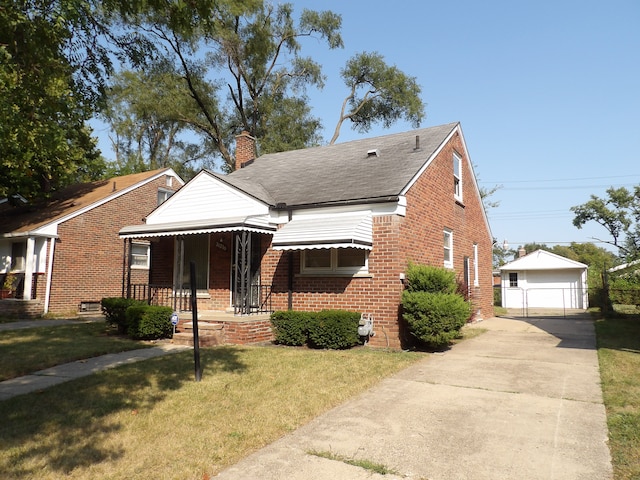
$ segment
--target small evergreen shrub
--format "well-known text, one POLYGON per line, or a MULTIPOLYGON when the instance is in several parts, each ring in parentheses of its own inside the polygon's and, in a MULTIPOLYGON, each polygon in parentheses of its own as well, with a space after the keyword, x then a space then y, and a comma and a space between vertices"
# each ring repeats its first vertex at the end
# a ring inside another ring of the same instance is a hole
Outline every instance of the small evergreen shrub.
POLYGON ((407 269, 406 276, 408 291, 418 291, 436 293, 452 294, 456 292, 457 288, 457 284, 454 272, 446 269, 425 265, 410 264, 407 269))
POLYGON ((133 305, 146 305, 146 302, 119 297, 106 297, 101 299, 101 308, 108 324, 113 326, 117 326, 119 333, 126 335, 128 328, 126 313, 127 308, 133 305))
POLYGON ((308 339, 310 347, 329 349, 344 349, 352 347, 360 343, 360 338, 357 332, 359 322, 361 315, 357 312, 342 310, 325 310, 313 314, 308 327, 308 339))
POLYGON ((445 347, 453 340, 460 335, 460 331, 471 315, 471 305, 459 295, 450 293, 436 293, 415 291, 404 291, 402 296, 403 318, 407 323, 411 334, 421 342, 430 347, 437 348, 445 347))
POLYGON ((274 332, 275 342, 279 344, 291 346, 302 346, 307 342, 308 332, 308 326, 311 321, 312 315, 310 312, 296 311, 277 311, 272 313, 271 318, 271 322, 274 332))
POLYGON ((134 339, 143 340, 153 340, 163 338, 171 338, 173 333, 173 326, 170 318, 173 311, 171 307, 157 306, 143 305, 133 305, 126 309, 126 314, 128 325, 128 335, 134 339))

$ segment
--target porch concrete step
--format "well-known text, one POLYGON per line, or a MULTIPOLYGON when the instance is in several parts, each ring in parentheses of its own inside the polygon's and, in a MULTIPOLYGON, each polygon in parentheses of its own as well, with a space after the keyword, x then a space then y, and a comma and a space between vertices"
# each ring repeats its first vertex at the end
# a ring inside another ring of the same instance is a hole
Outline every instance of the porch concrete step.
MULTIPOLYGON (((224 343, 221 333, 202 335, 199 330, 199 343, 200 347, 205 347, 221 345, 224 343)), ((193 338, 193 334, 190 330, 190 332, 183 332, 177 333, 173 335, 173 343, 177 345, 183 345, 192 346, 194 345, 193 338)))

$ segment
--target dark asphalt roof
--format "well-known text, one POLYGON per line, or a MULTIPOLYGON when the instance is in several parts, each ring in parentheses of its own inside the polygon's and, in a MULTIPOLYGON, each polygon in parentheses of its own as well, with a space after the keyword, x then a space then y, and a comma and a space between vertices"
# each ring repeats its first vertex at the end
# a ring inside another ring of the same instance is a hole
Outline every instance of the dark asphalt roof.
POLYGON ((291 206, 327 204, 398 196, 457 126, 457 122, 444 125, 331 145, 264 155, 257 158, 253 163, 228 175, 212 174, 244 192, 271 205, 282 203, 291 206), (420 148, 416 149, 416 137, 419 137, 420 148), (378 155, 367 153, 376 150, 378 155))

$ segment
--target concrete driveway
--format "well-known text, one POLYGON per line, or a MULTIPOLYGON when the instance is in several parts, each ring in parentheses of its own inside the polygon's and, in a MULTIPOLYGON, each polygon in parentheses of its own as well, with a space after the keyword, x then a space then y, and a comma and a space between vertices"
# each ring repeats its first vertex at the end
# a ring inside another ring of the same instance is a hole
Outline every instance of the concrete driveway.
POLYGON ((248 479, 348 479, 501 480, 507 479, 604 480, 613 478, 607 440, 606 416, 602 398, 593 324, 587 315, 581 314, 560 318, 492 318, 470 327, 488 329, 486 333, 460 344, 443 354, 436 354, 388 379, 354 399, 334 409, 224 471, 216 479, 248 479), (394 470, 394 474, 383 475, 340 461, 321 458, 308 452, 328 452, 350 459, 374 462, 394 470))

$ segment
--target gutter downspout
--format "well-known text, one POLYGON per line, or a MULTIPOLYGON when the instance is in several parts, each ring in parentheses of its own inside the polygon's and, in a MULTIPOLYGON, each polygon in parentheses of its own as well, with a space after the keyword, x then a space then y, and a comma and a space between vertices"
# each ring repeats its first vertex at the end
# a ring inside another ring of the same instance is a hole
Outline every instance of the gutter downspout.
MULTIPOLYGON (((288 290, 288 302, 287 306, 289 311, 293 310, 293 251, 289 249, 288 254, 288 282, 287 286, 288 290)), ((292 219, 292 211, 290 208, 288 211, 288 220, 291 221, 292 219)))
POLYGON ((52 279, 53 260, 54 256, 56 238, 51 237, 49 247, 49 255, 47 269, 47 278, 45 291, 44 306, 43 312, 44 314, 48 313, 49 309, 50 298, 52 279))

